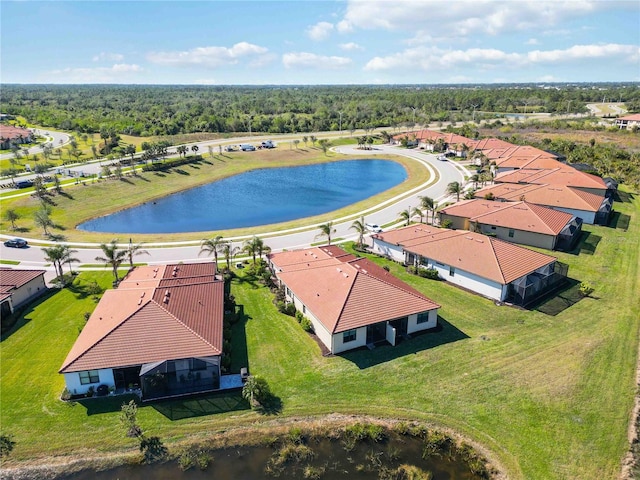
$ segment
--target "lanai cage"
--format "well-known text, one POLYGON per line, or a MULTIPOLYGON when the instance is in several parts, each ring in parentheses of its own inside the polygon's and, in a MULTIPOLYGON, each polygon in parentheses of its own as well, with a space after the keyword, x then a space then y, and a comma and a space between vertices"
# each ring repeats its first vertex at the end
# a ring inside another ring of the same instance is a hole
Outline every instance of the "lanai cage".
POLYGON ((217 390, 220 386, 220 356, 203 357, 160 361, 142 365, 140 372, 140 377, 142 385, 142 399, 148 399, 175 396, 193 393, 217 390))
POLYGON ((527 275, 516 280, 509 285, 509 293, 508 301, 514 304, 525 306, 538 299, 560 285, 566 282, 568 271, 568 265, 557 261, 552 264, 547 265, 527 275))

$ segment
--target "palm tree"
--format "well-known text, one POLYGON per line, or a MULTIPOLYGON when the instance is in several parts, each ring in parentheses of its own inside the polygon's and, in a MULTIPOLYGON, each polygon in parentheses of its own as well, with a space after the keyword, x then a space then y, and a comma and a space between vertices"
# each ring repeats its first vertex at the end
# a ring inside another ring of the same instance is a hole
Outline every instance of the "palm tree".
POLYGON ((44 234, 48 236, 49 234, 48 228, 54 224, 50 218, 50 211, 44 204, 43 207, 34 214, 34 223, 39 226, 43 229, 44 234))
POLYGON ((456 201, 460 201, 460 196, 463 191, 463 187, 462 186, 459 182, 455 181, 448 184, 446 192, 452 195, 456 194, 456 201))
POLYGON ((187 152, 188 148, 184 145, 179 145, 176 149, 176 151, 179 155, 181 157, 185 156, 187 152))
POLYGON ((77 250, 70 249, 68 245, 62 245, 62 254, 60 260, 60 269, 62 273, 62 263, 69 263, 70 273, 72 273, 71 263, 76 262, 80 262, 80 260, 72 256, 72 254, 77 253, 77 250))
POLYGON ((56 276, 58 280, 62 280, 63 276, 62 265, 62 259, 65 254, 64 250, 63 245, 54 245, 56 246, 46 248, 42 248, 43 252, 45 255, 45 260, 53 264, 56 272, 56 276))
POLYGON ((414 207, 411 213, 413 215, 411 216, 416 216, 416 215, 420 217, 420 223, 422 223, 423 212, 420 208, 416 207, 414 207))
MULTIPOLYGON (((435 202, 433 198, 426 196, 419 196, 420 204, 421 208, 432 212, 432 223, 433 225, 433 220, 435 213, 435 202)), ((426 223, 428 223, 428 218, 426 218, 426 223)))
POLYGON ((130 239, 128 247, 126 250, 126 253, 128 257, 131 269, 134 265, 133 258, 134 256, 139 255, 145 254, 149 255, 149 252, 145 250, 142 250, 143 243, 138 243, 140 244, 133 245, 131 239, 130 239))
POLYGON ((258 251, 262 252, 264 248, 264 244, 262 240, 255 236, 249 239, 244 242, 242 250, 251 255, 254 266, 256 263, 256 255, 258 251))
POLYGON ((197 153, 199 149, 198 145, 192 145, 191 150, 194 154, 194 155, 197 154, 197 153))
POLYGON ((355 230, 358 234, 358 246, 363 248, 364 242, 364 236, 367 231, 366 225, 364 219, 364 215, 358 220, 354 221, 349 228, 355 230))
POLYGON ((233 247, 232 242, 227 241, 222 244, 220 252, 224 255, 226 262, 227 270, 231 268, 233 261, 234 256, 240 251, 240 247, 233 247))
POLYGON ((319 226, 320 232, 315 238, 323 237, 327 237, 327 244, 331 246, 331 238, 332 234, 336 232, 335 228, 333 228, 333 222, 331 221, 326 223, 319 226))
POLYGON ((218 254, 221 250, 223 246, 226 242, 221 235, 217 235, 217 236, 207 239, 202 240, 199 255, 203 253, 207 253, 207 255, 214 254, 214 262, 218 265, 218 254))
POLYGON ((109 244, 101 244, 100 247, 105 255, 95 257, 95 260, 105 263, 105 266, 111 265, 116 284, 119 281, 118 272, 119 267, 127 256, 127 250, 118 250, 117 239, 113 239, 109 244))
POLYGON ((399 212, 400 219, 405 222, 405 225, 409 225, 411 217, 411 213, 409 209, 402 210, 404 211, 399 212))

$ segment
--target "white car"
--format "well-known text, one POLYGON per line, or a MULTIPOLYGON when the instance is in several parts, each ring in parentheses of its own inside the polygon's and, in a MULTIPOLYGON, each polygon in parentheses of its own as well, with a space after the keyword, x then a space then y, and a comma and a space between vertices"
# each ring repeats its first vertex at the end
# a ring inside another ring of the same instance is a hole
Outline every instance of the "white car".
POLYGON ((370 223, 366 223, 365 225, 367 229, 371 232, 376 233, 380 233, 383 231, 381 227, 379 225, 370 223))

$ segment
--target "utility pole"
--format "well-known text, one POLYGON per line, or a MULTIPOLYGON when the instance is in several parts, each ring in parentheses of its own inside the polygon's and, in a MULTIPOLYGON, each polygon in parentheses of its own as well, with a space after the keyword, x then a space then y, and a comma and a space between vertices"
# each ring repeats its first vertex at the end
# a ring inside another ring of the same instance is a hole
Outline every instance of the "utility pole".
POLYGON ((472 122, 476 123, 475 122, 475 111, 477 106, 480 106, 478 105, 471 105, 471 106, 473 109, 472 122))

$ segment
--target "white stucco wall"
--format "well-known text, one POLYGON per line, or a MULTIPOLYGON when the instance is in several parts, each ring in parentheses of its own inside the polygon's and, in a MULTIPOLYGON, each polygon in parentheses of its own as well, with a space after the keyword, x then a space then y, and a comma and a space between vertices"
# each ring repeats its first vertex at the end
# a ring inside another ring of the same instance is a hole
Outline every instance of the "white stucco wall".
POLYGON ((437 270, 440 276, 444 280, 468 289, 486 297, 501 301, 505 299, 507 287, 498 283, 463 270, 459 268, 455 268, 455 273, 452 277, 450 274, 450 266, 437 263, 433 259, 429 259, 427 266, 421 265, 424 268, 433 268, 437 270))
POLYGON ((500 226, 495 226, 484 224, 479 224, 481 232, 485 234, 495 234, 497 238, 508 242, 532 246, 553 250, 557 237, 549 234, 550 235, 545 234, 514 229, 514 236, 509 238, 509 228, 500 226))
POLYGON ((429 320, 426 322, 418 324, 417 320, 418 314, 413 314, 408 317, 407 333, 411 334, 411 333, 436 327, 437 323, 438 309, 433 310, 429 311, 429 320))
POLYGON ((366 346, 366 337, 367 327, 361 327, 356 330, 356 340, 347 343, 343 343, 343 333, 338 333, 333 335, 333 344, 332 353, 336 354, 353 349, 361 347, 366 346))
POLYGON ((95 388, 102 384, 115 387, 114 375, 112 369, 98 369, 99 377, 99 382, 88 384, 81 384, 80 379, 79 372, 65 373, 64 375, 66 387, 70 393, 74 395, 79 394, 85 394, 92 385, 95 388))
POLYGON ((593 224, 594 222, 596 213, 588 211, 572 209, 559 207, 550 206, 548 207, 556 210, 565 212, 573 215, 577 217, 582 219, 584 223, 589 224, 593 224))
POLYGON ((30 281, 12 292, 12 304, 14 308, 18 308, 23 304, 33 298, 45 292, 47 288, 44 281, 44 276, 42 275, 30 281))
POLYGON ((384 255, 389 257, 398 262, 403 263, 405 259, 403 248, 400 246, 385 242, 379 239, 372 238, 372 251, 380 255, 384 255))

